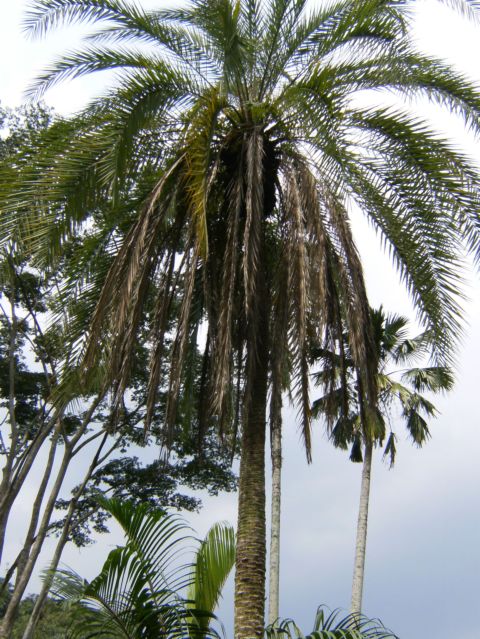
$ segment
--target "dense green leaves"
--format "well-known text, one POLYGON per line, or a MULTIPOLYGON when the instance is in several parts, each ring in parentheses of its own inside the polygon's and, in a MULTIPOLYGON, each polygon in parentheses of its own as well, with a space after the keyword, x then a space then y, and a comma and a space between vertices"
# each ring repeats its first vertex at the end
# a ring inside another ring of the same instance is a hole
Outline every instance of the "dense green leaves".
MULTIPOLYGON (((66 639, 75 628, 80 628, 82 623, 94 615, 79 604, 73 604, 67 607, 57 600, 49 598, 46 602, 39 622, 36 629, 33 634, 33 639, 43 639, 47 637, 50 639, 66 639)), ((29 618, 32 612, 36 599, 36 595, 29 595, 23 599, 19 607, 18 615, 13 626, 12 639, 22 639, 29 618)), ((79 639, 85 639, 86 635, 79 634, 79 639)))

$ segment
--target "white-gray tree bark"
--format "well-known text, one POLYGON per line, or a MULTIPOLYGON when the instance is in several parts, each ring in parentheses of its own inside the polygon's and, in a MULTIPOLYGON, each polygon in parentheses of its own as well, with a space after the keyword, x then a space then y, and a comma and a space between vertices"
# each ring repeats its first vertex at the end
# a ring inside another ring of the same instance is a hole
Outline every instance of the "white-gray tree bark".
POLYGON ((352 587, 351 612, 355 614, 360 614, 362 610, 362 603, 364 579, 365 562, 367 535, 369 503, 373 447, 373 443, 366 443, 365 448, 361 482, 360 501, 357 528, 354 568, 352 587))
POLYGON ((279 617, 279 582, 280 560, 280 542, 281 508, 281 474, 282 460, 281 421, 272 429, 271 440, 272 476, 271 515, 270 561, 269 570, 269 600, 268 623, 271 624, 279 617))

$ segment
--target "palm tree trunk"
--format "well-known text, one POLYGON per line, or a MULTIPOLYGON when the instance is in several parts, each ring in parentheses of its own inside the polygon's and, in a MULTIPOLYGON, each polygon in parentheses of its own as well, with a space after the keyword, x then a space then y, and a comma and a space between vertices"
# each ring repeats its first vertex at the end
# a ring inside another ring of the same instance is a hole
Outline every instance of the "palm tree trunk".
POLYGON ((362 473, 360 499, 357 528, 357 532, 352 590, 351 611, 354 614, 361 614, 364 577, 364 573, 366 549, 369 501, 370 490, 373 444, 369 441, 365 446, 365 452, 362 473))
POLYGON ((242 438, 242 450, 240 470, 235 588, 235 639, 250 639, 262 637, 264 624, 266 543, 265 516, 265 413, 267 394, 267 383, 266 366, 262 366, 265 370, 262 378, 258 375, 247 420, 244 426, 242 438))
POLYGON ((273 624, 279 617, 279 579, 280 557, 281 491, 281 475, 282 457, 281 424, 277 423, 272 431, 271 447, 272 467, 272 485, 271 508, 271 524, 269 582, 269 606, 268 623, 273 624))
POLYGON ((243 422, 239 484, 237 542, 235 584, 235 608, 234 635, 235 639, 261 639, 264 633, 265 609, 266 540, 265 505, 265 457, 266 419, 269 353, 269 307, 265 275, 260 266, 257 281, 257 318, 250 330, 250 337, 247 352, 247 384, 245 414, 243 422))

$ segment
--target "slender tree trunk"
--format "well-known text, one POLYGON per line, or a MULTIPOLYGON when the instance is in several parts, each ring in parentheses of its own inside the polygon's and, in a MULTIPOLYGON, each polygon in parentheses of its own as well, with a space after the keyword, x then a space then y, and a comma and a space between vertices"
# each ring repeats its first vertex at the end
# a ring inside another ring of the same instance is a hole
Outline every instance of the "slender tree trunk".
POLYGON ((0 565, 1 565, 3 553, 3 549, 5 538, 7 525, 8 521, 8 517, 4 517, 2 521, 0 521, 0 565))
POLYGON ((22 455, 22 460, 17 460, 18 464, 6 477, 5 483, 3 480, 0 489, 0 546, 3 546, 5 533, 10 512, 13 505, 20 491, 21 490, 41 447, 47 438, 54 430, 56 424, 57 430, 60 426, 61 412, 55 418, 46 423, 35 437, 33 442, 22 455))
POLYGON ((29 527, 27 533, 23 547, 17 560, 17 567, 16 571, 18 580, 22 573, 30 552, 32 546, 35 541, 37 528, 44 496, 51 476, 56 453, 59 434, 57 429, 51 441, 49 454, 43 476, 36 496, 32 506, 32 510, 29 527))
MULTIPOLYGON (((15 285, 13 279, 11 283, 12 291, 10 300, 11 314, 11 318, 9 324, 9 350, 8 354, 9 370, 9 386, 8 409, 10 428, 10 449, 7 455, 5 465, 2 472, 2 481, 0 485, 0 495, 3 495, 9 484, 16 452, 19 435, 15 412, 15 381, 16 375, 15 358, 17 347, 17 318, 15 308, 15 285)), ((6 503, 7 508, 4 513, 0 513, 0 564, 2 559, 5 536, 8 519, 12 503, 11 500, 6 503)))
POLYGON ((366 548, 367 536, 368 516, 372 462, 373 444, 370 442, 365 445, 365 452, 362 473, 360 499, 357 529, 354 569, 352 588, 351 612, 355 614, 360 614, 362 609, 362 602, 366 548))
POLYGON ((62 531, 49 566, 49 572, 43 580, 41 589, 37 598, 26 627, 24 631, 22 639, 31 639, 35 630, 52 584, 53 576, 53 571, 57 570, 63 550, 67 542, 70 531, 70 525, 76 506, 96 468, 104 460, 99 460, 101 452, 108 438, 108 434, 106 432, 81 484, 70 501, 62 531))
POLYGON ((17 576, 13 592, 3 618, 0 624, 0 639, 8 639, 11 634, 13 625, 19 605, 32 574, 36 561, 41 550, 47 533, 51 516, 71 458, 71 450, 66 449, 56 479, 46 504, 40 525, 34 541, 30 549, 28 557, 21 559, 21 571, 17 571, 17 576))
MULTIPOLYGON (((52 583, 52 578, 49 576, 45 576, 43 580, 41 589, 36 600, 23 634, 22 639, 31 639, 35 630, 45 605, 52 583)), ((50 570, 57 570, 63 550, 68 540, 69 525, 64 525, 64 533, 66 529, 66 534, 62 534, 58 542, 49 567, 50 570)))
POLYGON ((281 478, 282 456, 282 441, 281 424, 277 423, 272 431, 271 444, 272 472, 271 520, 270 556, 269 577, 269 606, 268 623, 273 624, 279 617, 279 581, 280 559, 280 536, 281 514, 281 478))
MULTIPOLYGON (((51 517, 69 465, 75 450, 77 452, 82 447, 82 443, 75 449, 76 445, 88 427, 96 409, 102 399, 102 395, 98 395, 93 401, 84 415, 81 424, 69 442, 65 442, 65 448, 63 457, 44 509, 38 529, 35 533, 34 539, 29 548, 28 556, 19 556, 17 567, 17 574, 12 595, 4 615, 0 623, 0 639, 8 639, 11 634, 18 607, 28 584, 48 531, 51 517)), ((57 421, 57 429, 61 428, 60 417, 57 421)), ((38 513, 34 516, 38 519, 38 513)))

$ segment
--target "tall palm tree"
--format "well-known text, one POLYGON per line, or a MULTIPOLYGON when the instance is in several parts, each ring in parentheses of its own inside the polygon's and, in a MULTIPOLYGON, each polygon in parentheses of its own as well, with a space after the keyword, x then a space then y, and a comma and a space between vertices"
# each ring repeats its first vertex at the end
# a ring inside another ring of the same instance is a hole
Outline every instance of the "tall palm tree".
MULTIPOLYGON (((408 318, 387 314, 382 307, 371 311, 372 323, 374 331, 378 365, 377 382, 379 391, 376 411, 368 411, 362 392, 361 377, 355 367, 349 352, 348 335, 344 336, 342 353, 319 352, 322 371, 315 377, 319 385, 328 387, 327 393, 313 403, 312 410, 313 415, 326 417, 331 439, 336 447, 344 449, 351 447, 351 461, 363 462, 352 589, 351 614, 361 614, 366 549, 372 462, 374 447, 383 445, 387 435, 386 424, 391 425, 395 420, 396 415, 400 415, 414 444, 421 447, 431 435, 425 417, 434 417, 437 412, 433 404, 421 392, 439 393, 450 390, 454 384, 452 370, 444 366, 418 366, 419 360, 424 359, 432 345, 427 332, 410 339, 407 334, 408 318), (334 370, 339 368, 333 361, 338 357, 343 358, 343 374, 339 375, 334 370), (332 390, 330 379, 337 374, 337 385, 332 390)), ((391 465, 394 463, 396 450, 394 431, 389 431, 384 454, 389 456, 391 465)))
MULTIPOLYGON (((72 236, 84 240, 68 246, 72 277, 66 281, 63 300, 71 315, 79 369, 95 372, 97 383, 111 384, 120 410, 140 322, 152 322, 149 422, 162 370, 165 338, 172 340, 165 442, 171 439, 178 401, 191 395, 192 355, 199 341, 204 349, 200 397, 191 399, 200 433, 210 418, 227 440, 241 423, 241 455, 235 597, 235 639, 258 637, 263 633, 265 588, 265 432, 269 392, 272 425, 279 424, 282 390, 290 388, 300 410, 305 446, 310 459, 310 407, 308 381, 308 340, 313 337, 329 346, 345 326, 352 337, 352 353, 371 405, 376 401, 375 354, 361 266, 349 226, 348 207, 356 201, 388 247, 425 324, 434 333, 439 353, 448 351, 458 330, 461 308, 456 295, 463 247, 478 252, 478 177, 470 161, 405 108, 363 107, 353 100, 360 91, 392 90, 403 98, 423 97, 461 116, 476 134, 480 128, 480 97, 474 86, 442 62, 415 52, 409 40, 411 2, 407 0, 341 0, 307 10, 305 0, 197 0, 181 7, 148 11, 128 0, 34 0, 25 23, 30 35, 42 35, 58 25, 77 21, 96 25, 82 49, 61 56, 35 83, 31 93, 37 97, 56 83, 106 69, 117 69, 117 79, 108 92, 72 119, 59 121, 46 135, 37 153, 19 160, 1 192, 2 234, 25 241, 38 260, 54 261, 72 236), (86 340, 83 331, 86 317, 91 317, 86 340)), ((475 3, 457 0, 457 7, 475 10, 475 3)))

